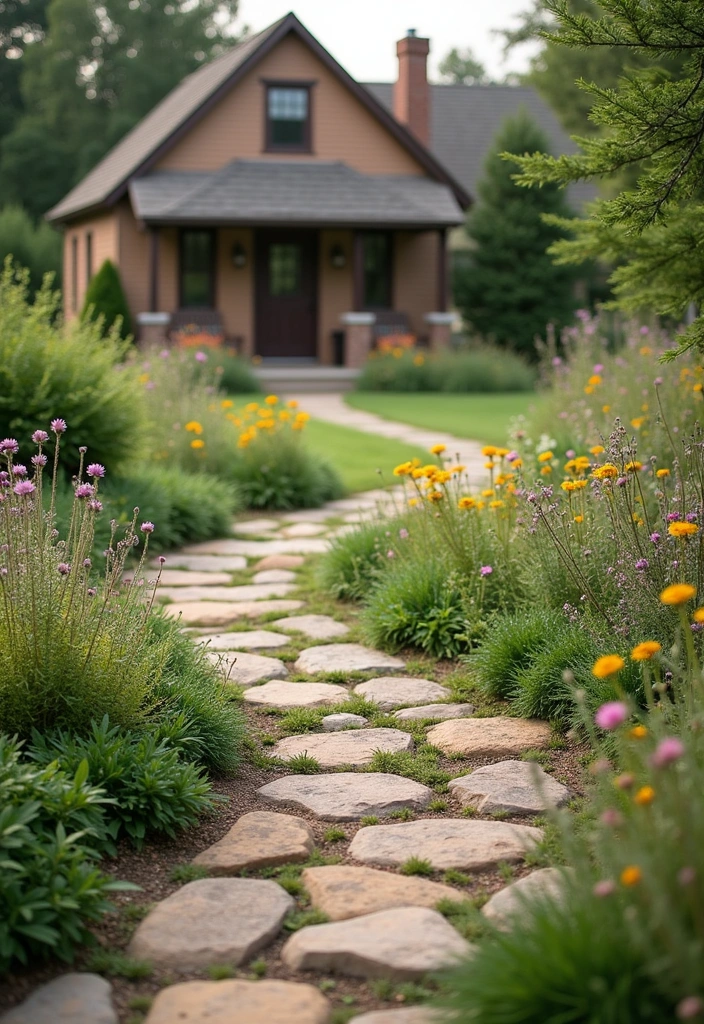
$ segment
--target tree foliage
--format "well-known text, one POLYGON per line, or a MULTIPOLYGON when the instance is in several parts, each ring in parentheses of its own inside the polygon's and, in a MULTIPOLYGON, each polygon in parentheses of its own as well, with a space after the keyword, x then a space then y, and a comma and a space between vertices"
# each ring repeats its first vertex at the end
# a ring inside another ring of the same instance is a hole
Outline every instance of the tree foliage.
POLYGON ((6 257, 10 255, 14 257, 16 263, 28 269, 30 288, 33 292, 40 288, 45 273, 54 273, 54 284, 58 283, 61 264, 61 235, 46 223, 35 224, 27 212, 21 206, 9 205, 0 210, 0 263, 4 263, 6 257))
POLYGON ((117 268, 110 260, 105 260, 87 287, 82 314, 83 319, 96 320, 102 316, 104 329, 107 333, 112 330, 116 320, 121 317, 119 332, 121 338, 126 339, 132 332, 130 313, 117 268))
POLYGON ((553 184, 539 190, 523 190, 512 180, 516 168, 501 157, 505 153, 546 153, 549 147, 547 139, 524 110, 506 120, 495 140, 486 162, 484 176, 478 187, 479 201, 469 214, 466 230, 473 243, 472 255, 455 273, 454 287, 455 301, 469 327, 486 338, 531 356, 535 354, 534 341, 536 335, 544 336, 548 323, 560 326, 568 322, 575 308, 574 289, 575 273, 571 267, 555 266, 546 252, 549 246, 565 234, 562 229, 546 224, 542 218, 545 213, 566 216, 569 211, 562 192, 553 184))
MULTIPOLYGON (((593 205, 588 221, 551 220, 553 225, 572 229, 573 238, 556 242, 552 250, 562 265, 575 264, 592 257, 610 258, 620 263, 612 275, 616 304, 632 312, 644 309, 681 319, 690 305, 704 302, 704 203, 702 199, 704 163, 704 0, 600 0, 601 15, 595 18, 574 11, 570 0, 544 0, 544 6, 558 21, 550 41, 578 52, 607 49, 620 55, 625 70, 616 88, 606 88, 600 81, 578 83, 592 104, 590 117, 602 130, 599 135, 579 138, 580 153, 556 158, 537 153, 520 158, 520 184, 545 187, 589 178, 611 178, 630 168, 636 168, 635 184, 593 205), (647 60, 648 67, 628 67, 632 55, 647 60), (658 66, 667 60, 671 67, 658 66)), ((680 337, 682 346, 704 345, 704 317, 698 316, 680 337)))
POLYGON ((438 69, 443 78, 453 84, 463 84, 468 85, 483 84, 487 82, 487 74, 484 65, 477 59, 469 48, 461 50, 453 48, 446 55, 440 63, 438 69))

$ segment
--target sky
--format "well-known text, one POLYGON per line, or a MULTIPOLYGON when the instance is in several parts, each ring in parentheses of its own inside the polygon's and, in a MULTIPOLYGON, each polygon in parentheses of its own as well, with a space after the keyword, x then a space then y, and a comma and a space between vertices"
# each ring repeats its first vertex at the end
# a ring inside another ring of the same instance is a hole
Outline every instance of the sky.
POLYGON ((418 36, 430 37, 429 77, 438 81, 437 65, 450 49, 469 47, 485 66, 491 77, 501 79, 509 72, 520 72, 526 69, 532 50, 530 45, 519 47, 505 60, 502 52, 503 42, 492 30, 514 26, 518 14, 532 6, 530 0, 391 0, 251 0, 239 0, 239 25, 245 24, 253 31, 258 31, 292 10, 306 26, 355 79, 362 81, 393 81, 396 76, 395 42, 406 35, 408 28, 416 28, 418 36))

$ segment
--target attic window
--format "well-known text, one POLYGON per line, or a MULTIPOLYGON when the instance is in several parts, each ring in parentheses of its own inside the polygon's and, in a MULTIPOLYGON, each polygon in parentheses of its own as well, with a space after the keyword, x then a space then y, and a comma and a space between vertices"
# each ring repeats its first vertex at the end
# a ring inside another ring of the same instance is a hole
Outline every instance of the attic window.
POLYGON ((266 102, 266 151, 311 152, 310 103, 310 85, 279 83, 267 85, 266 102))

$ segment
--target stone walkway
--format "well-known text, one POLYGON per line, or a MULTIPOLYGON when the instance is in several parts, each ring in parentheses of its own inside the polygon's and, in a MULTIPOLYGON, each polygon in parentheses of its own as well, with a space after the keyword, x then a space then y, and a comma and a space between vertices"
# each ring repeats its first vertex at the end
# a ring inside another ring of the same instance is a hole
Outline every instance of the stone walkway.
MULTIPOLYGON (((192 545, 169 557, 159 597, 168 597, 167 611, 192 630, 229 682, 244 686, 244 702, 261 718, 275 709, 320 708, 341 704, 353 692, 373 703, 398 725, 376 729, 364 716, 340 713, 321 716, 320 730, 281 738, 265 752, 294 765, 293 773, 272 768, 271 779, 258 790, 259 809, 243 814, 226 834, 194 858, 209 875, 187 883, 154 906, 133 934, 127 953, 168 971, 174 981, 158 993, 144 1021, 155 1024, 330 1024, 333 1003, 317 986, 321 973, 394 983, 423 979, 472 949, 436 905, 466 898, 461 889, 409 873, 405 867, 413 857, 426 863, 425 871, 477 872, 521 861, 543 834, 535 826, 466 815, 466 811, 528 817, 568 798, 568 791, 538 767, 516 759, 524 751, 546 746, 551 732, 545 723, 505 718, 473 718, 471 704, 453 704, 449 688, 409 674, 402 659, 348 641, 349 626, 328 615, 310 614, 296 594, 298 573, 308 556, 325 550, 343 518, 353 518, 389 501, 384 491, 328 503, 325 509, 235 522, 233 538, 192 545), (293 980, 177 980, 217 964, 246 965, 276 940, 296 902, 274 878, 241 877, 269 867, 307 862, 316 850, 310 821, 361 823, 347 851, 352 863, 305 867, 300 881, 324 922, 301 927, 286 940, 279 955, 293 980), (434 746, 455 756, 482 754, 490 764, 450 781, 445 815, 421 818, 437 795, 431 788, 396 773, 364 771, 377 751, 412 753, 417 718, 434 720, 426 727, 434 746), (296 771, 302 757, 315 757, 321 770, 311 774, 296 771), (294 641, 299 646, 293 665, 274 656, 294 641), (354 672, 373 676, 360 683, 354 672)), ((119 1024, 108 983, 97 975, 70 973, 35 991, 24 1004, 4 1016, 1 1024, 119 1024)), ((482 910, 499 928, 522 906, 514 891, 544 891, 559 897, 560 872, 545 868, 505 887, 482 910)), ((353 1024, 428 1024, 439 1019, 424 1007, 400 1007, 353 1016, 353 1024)), ((306 396, 314 416, 337 417, 330 396, 306 396)), ((387 424, 393 435, 420 445, 441 438, 387 424)), ((343 421, 358 428, 378 418, 348 410, 343 421)), ((476 462, 474 449, 463 441, 459 457, 476 462)))

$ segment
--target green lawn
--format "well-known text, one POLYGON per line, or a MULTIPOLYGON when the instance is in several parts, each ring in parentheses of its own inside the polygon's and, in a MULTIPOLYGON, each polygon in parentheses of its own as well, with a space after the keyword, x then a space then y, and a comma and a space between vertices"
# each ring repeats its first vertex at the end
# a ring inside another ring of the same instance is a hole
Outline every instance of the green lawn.
POLYGON ((347 490, 351 492, 374 489, 385 484, 398 483, 392 474, 393 468, 398 464, 417 456, 425 462, 428 458, 427 452, 405 444, 348 428, 313 419, 307 424, 304 434, 307 446, 326 459, 339 473, 347 490), (383 477, 378 474, 376 469, 382 469, 383 477))
POLYGON ((505 442, 508 425, 512 417, 526 412, 536 400, 536 395, 531 392, 522 393, 472 394, 360 392, 353 392, 345 396, 347 403, 355 408, 374 413, 386 419, 398 421, 422 428, 448 432, 460 437, 472 439, 487 443, 501 444, 505 442))

